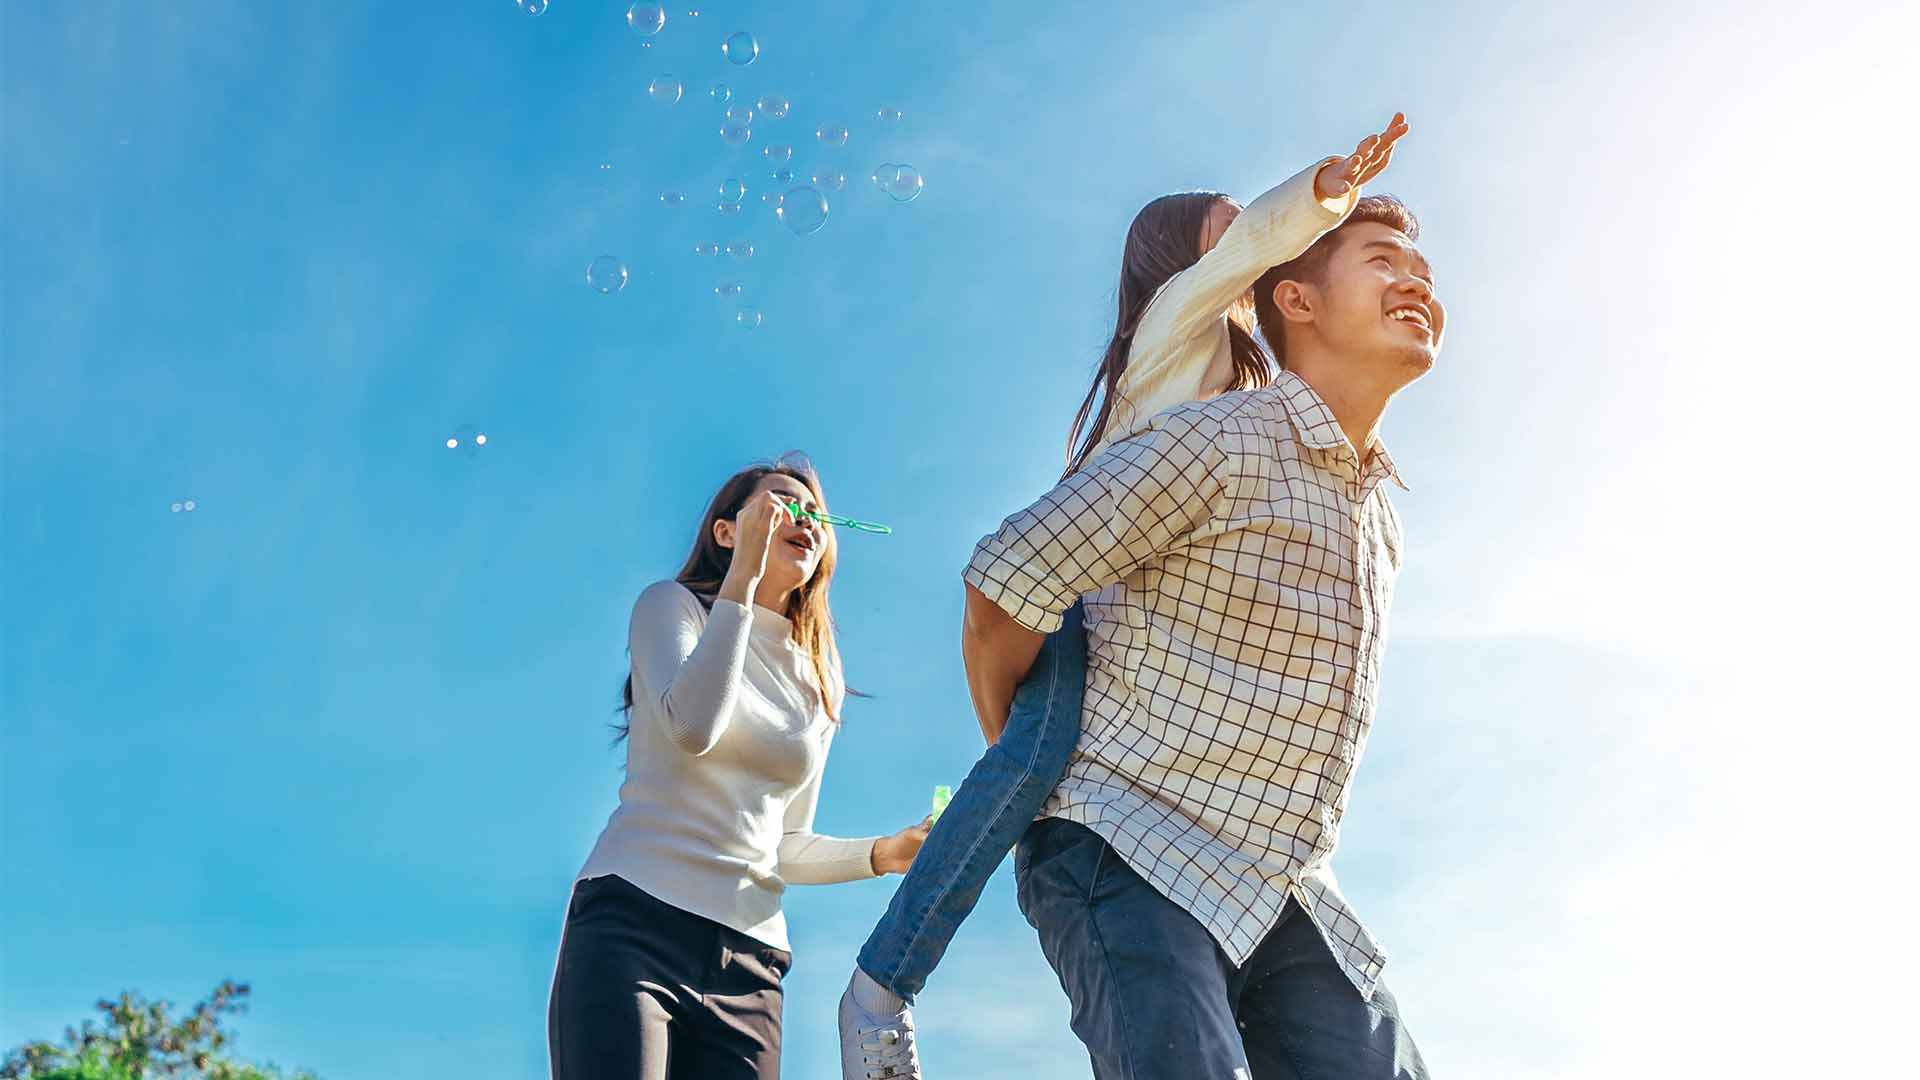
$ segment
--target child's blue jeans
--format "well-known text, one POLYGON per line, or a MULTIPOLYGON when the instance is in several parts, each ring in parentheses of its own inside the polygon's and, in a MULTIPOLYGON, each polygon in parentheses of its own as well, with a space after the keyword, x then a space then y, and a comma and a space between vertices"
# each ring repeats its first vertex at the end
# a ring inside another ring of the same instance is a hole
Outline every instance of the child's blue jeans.
POLYGON ((1078 602, 1066 612, 1061 628, 1047 637, 1027 677, 1018 688, 1002 736, 975 764, 929 835, 895 893, 886 912, 859 953, 858 965, 875 981, 911 1003, 940 960, 957 929, 973 909, 989 878, 1034 820, 1060 778, 1079 736, 1087 651, 1082 606, 1078 602))

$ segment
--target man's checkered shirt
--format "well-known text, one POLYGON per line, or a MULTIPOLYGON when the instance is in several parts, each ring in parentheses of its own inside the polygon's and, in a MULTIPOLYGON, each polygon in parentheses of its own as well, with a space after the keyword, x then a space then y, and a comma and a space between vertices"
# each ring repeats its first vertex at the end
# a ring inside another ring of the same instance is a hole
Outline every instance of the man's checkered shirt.
POLYGON ((1104 838, 1135 871, 1204 924, 1234 964, 1244 963, 1295 895, 1351 979, 1369 1000, 1386 955, 1348 906, 1328 865, 1375 707, 1387 612, 1400 560, 1402 530, 1380 482, 1400 477, 1377 439, 1361 464, 1324 400, 1299 376, 1283 372, 1273 386, 1179 406, 1155 417, 1141 433, 1110 448, 978 544, 963 578, 1033 631, 1057 630, 1064 610, 1085 593, 1089 654, 1082 733, 1066 773, 1042 814, 1082 823, 1104 838))

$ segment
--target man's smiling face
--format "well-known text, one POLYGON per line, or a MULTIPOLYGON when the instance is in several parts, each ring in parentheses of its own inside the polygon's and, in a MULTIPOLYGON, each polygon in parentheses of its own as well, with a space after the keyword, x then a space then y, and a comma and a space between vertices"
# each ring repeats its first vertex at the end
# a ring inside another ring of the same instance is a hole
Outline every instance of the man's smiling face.
POLYGON ((1338 353, 1363 362, 1383 364, 1382 371, 1408 383, 1432 368, 1438 356, 1445 327, 1445 311, 1436 294, 1432 272, 1423 256, 1403 232, 1381 222, 1361 222, 1343 228, 1327 265, 1315 322, 1328 344, 1338 353))

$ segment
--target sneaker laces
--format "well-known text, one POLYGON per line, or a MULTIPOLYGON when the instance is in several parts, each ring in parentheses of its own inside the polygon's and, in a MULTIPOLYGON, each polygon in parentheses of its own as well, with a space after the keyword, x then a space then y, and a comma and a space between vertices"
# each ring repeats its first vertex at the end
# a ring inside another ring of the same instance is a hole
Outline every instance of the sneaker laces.
POLYGON ((920 1078, 919 1063, 911 1018, 907 1017, 897 1026, 869 1028, 861 1027, 858 1032, 863 1064, 868 1080, 890 1080, 894 1078, 920 1078))

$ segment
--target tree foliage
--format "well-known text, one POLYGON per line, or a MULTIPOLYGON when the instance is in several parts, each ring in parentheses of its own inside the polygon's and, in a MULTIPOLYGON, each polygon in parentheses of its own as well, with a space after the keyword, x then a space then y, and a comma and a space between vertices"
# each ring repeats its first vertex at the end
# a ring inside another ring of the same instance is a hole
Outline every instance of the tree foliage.
POLYGON ((39 1040, 14 1049, 0 1066, 0 1080, 276 1080, 318 1080, 305 1070, 288 1076, 271 1065, 255 1065, 232 1060, 226 1052, 234 1036, 222 1021, 245 1010, 250 986, 226 980, 186 1015, 175 1018, 171 1002, 150 1002, 135 992, 123 992, 118 999, 97 1001, 95 1008, 104 1016, 100 1023, 90 1020, 66 1031, 63 1045, 39 1040))

